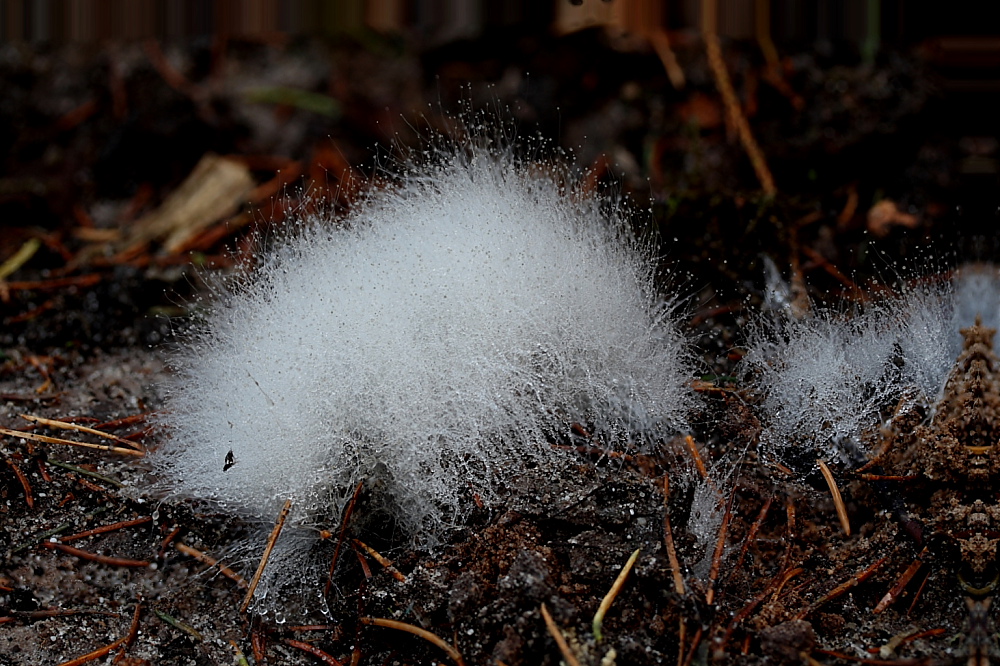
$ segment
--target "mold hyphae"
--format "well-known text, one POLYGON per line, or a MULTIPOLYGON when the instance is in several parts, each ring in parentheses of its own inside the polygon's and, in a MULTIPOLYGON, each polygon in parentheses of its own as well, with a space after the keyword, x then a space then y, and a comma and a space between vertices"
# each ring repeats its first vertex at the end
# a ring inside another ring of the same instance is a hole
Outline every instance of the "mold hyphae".
POLYGON ((889 297, 875 298, 848 315, 821 310, 800 318, 788 316, 762 318, 749 338, 746 365, 762 398, 759 411, 764 428, 760 437, 763 453, 806 468, 814 465, 817 457, 856 465, 870 453, 869 438, 892 411, 914 402, 929 408, 937 401, 963 344, 960 329, 972 325, 978 317, 992 329, 1000 322, 1000 269, 990 264, 968 264, 954 271, 948 280, 920 280, 889 297))
MULTIPOLYGON (((275 559, 296 565, 269 564, 255 608, 261 612, 281 609, 268 591, 289 583, 321 529, 333 529, 359 481, 417 544, 430 545, 471 510, 473 493, 490 507, 500 478, 511 488, 524 464, 548 464, 564 455, 550 441, 581 422, 616 446, 647 447, 682 429, 693 398, 687 386, 691 373, 684 340, 672 320, 672 302, 657 293, 649 244, 637 240, 617 202, 570 186, 576 175, 566 167, 523 162, 487 141, 435 153, 431 159, 401 169, 390 186, 371 189, 344 219, 308 218, 260 260, 257 268, 224 287, 174 358, 175 377, 163 415, 167 436, 152 458, 159 491, 205 503, 269 528, 286 499, 293 507, 275 559)), ((312 584, 320 588, 323 572, 313 571, 312 584)))

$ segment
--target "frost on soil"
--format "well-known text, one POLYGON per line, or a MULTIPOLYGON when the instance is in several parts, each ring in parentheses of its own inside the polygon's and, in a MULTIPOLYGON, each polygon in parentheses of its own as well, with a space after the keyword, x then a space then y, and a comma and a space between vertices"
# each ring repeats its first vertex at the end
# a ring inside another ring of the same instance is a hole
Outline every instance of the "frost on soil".
MULTIPOLYGON (((692 398, 686 383, 691 374, 683 341, 671 320, 671 304, 655 294, 649 250, 633 237, 617 205, 583 192, 565 190, 573 175, 561 168, 519 165, 515 159, 474 150, 449 152, 430 164, 409 169, 394 187, 372 191, 346 220, 311 219, 263 259, 258 269, 224 290, 175 362, 176 374, 164 418, 169 437, 152 458, 162 493, 203 501, 269 528, 285 499, 294 502, 289 524, 295 534, 280 537, 285 550, 303 554, 319 529, 334 529, 358 481, 384 501, 386 510, 420 543, 429 544, 473 507, 472 492, 491 502, 498 478, 514 478, 527 461, 543 462, 556 454, 548 442, 577 421, 604 437, 609 446, 642 447, 681 429, 692 398)), ((258 611, 280 607, 263 599, 258 611)))
POLYGON ((950 282, 908 288, 899 295, 869 304, 850 316, 822 310, 801 319, 782 316, 758 324, 749 336, 746 366, 753 376, 757 391, 762 397, 759 412, 763 428, 761 440, 762 451, 803 472, 813 465, 817 457, 856 464, 867 451, 865 435, 880 425, 902 399, 930 406, 940 395, 949 371, 962 347, 959 329, 972 324, 979 315, 986 325, 996 327, 1000 315, 1000 272, 993 266, 970 265, 956 271, 950 282))

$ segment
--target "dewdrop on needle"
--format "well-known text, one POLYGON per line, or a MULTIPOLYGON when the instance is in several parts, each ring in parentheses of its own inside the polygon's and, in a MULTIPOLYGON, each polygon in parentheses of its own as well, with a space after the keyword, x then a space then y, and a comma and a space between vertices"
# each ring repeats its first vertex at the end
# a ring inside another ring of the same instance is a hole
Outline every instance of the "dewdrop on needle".
MULTIPOLYGON (((684 343, 671 318, 672 305, 656 293, 649 249, 631 234, 620 208, 609 200, 565 186, 573 177, 566 168, 521 165, 509 152, 475 147, 444 152, 428 164, 409 167, 394 186, 370 191, 344 220, 307 219, 251 272, 224 288, 174 360, 176 374, 163 415, 169 436, 152 458, 160 492, 199 501, 258 523, 266 534, 286 499, 293 505, 279 543, 283 560, 302 559, 321 529, 333 529, 359 481, 417 544, 430 545, 473 508, 472 492, 490 506, 499 477, 513 481, 526 463, 544 464, 566 454, 551 448, 551 436, 567 433, 572 423, 586 423, 613 446, 642 447, 682 430, 693 398, 686 384, 691 374, 684 343)), ((270 564, 254 610, 267 613, 277 602, 267 600, 267 577, 280 586, 291 567, 270 564)))

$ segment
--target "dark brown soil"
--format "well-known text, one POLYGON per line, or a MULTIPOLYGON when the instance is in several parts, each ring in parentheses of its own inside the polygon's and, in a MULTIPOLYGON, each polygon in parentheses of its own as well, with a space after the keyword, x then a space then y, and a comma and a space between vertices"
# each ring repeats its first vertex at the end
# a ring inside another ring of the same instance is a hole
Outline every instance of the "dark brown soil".
MULTIPOLYGON (((540 469, 510 481, 504 506, 483 507, 439 549, 418 552, 390 530, 350 528, 329 600, 331 615, 314 627, 273 626, 238 612, 244 592, 216 570, 177 551, 180 542, 220 559, 242 527, 234 520, 144 498, 135 489, 144 470, 115 454, 6 437, 0 440, 0 664, 63 663, 128 635, 138 605, 138 631, 121 664, 224 664, 244 653, 249 663, 319 664, 299 643, 306 643, 344 663, 434 663, 450 658, 432 643, 396 629, 362 624, 361 617, 390 618, 424 628, 456 647, 467 663, 556 664, 562 657, 540 611, 545 606, 582 664, 791 663, 962 657, 969 611, 948 557, 931 558, 897 602, 878 615, 872 610, 917 555, 919 548, 883 507, 885 490, 836 470, 854 531, 844 536, 827 486, 818 474, 802 477, 757 461, 752 397, 737 373, 741 326, 761 307, 765 256, 787 276, 799 269, 815 302, 842 303, 909 274, 944 270, 966 259, 996 259, 997 95, 975 85, 951 86, 956 76, 975 81, 981 70, 955 71, 903 44, 863 64, 853 51, 797 52, 785 60, 783 76, 804 107, 759 80, 763 67, 752 43, 726 43, 727 63, 779 186, 777 199, 764 198, 740 144, 732 139, 699 41, 675 45, 690 85, 675 92, 655 54, 619 50, 596 30, 563 37, 515 31, 501 39, 416 50, 392 41, 187 42, 162 51, 191 87, 174 86, 151 46, 0 48, 0 140, 5 158, 0 181, 0 262, 37 237, 42 247, 1 286, 0 428, 26 428, 25 414, 95 425, 158 409, 167 348, 206 272, 238 262, 252 229, 267 235, 308 187, 328 206, 349 206, 345 165, 370 174, 375 145, 412 145, 464 103, 507 107, 520 135, 544 134, 597 170, 600 181, 654 212, 635 218, 662 238, 665 282, 685 295, 705 374, 693 379, 708 401, 693 436, 710 469, 733 470, 729 519, 697 500, 698 474, 684 442, 664 442, 662 450, 621 458, 596 450, 568 451, 563 469, 540 469), (302 174, 243 211, 245 226, 173 257, 154 244, 129 257, 93 251, 94 231, 120 232, 161 202, 209 151, 249 157, 257 183, 281 181, 274 165, 299 164, 302 174), (148 563, 139 567, 89 561, 54 547, 57 537, 145 516, 151 521, 68 543, 86 552, 148 563), (249 86, 308 90, 336 101, 329 113, 307 109, 286 91, 278 104, 250 100, 249 86), (594 639, 591 620, 619 572, 637 548, 636 566, 604 618, 602 642, 594 639), (891 199, 913 223, 876 226, 867 213, 881 199, 891 199), (358 537, 390 558, 405 582, 351 546, 358 537), (677 588, 667 548, 667 515, 681 568, 684 591, 677 588), (827 602, 823 596, 866 571, 871 575, 827 602)), ((111 429, 153 448, 160 437, 141 420, 111 429)), ((37 427, 36 433, 66 437, 66 431, 37 427)))

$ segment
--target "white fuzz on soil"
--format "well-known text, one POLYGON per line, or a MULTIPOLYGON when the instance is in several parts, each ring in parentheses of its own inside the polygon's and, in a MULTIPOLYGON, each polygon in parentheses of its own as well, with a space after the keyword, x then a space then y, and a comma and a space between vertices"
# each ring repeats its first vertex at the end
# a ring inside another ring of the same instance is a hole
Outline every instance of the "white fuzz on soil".
POLYGON ((571 422, 585 423, 615 446, 641 446, 678 431, 693 400, 686 384, 691 374, 683 341, 671 320, 671 305, 655 295, 650 253, 631 234, 616 204, 563 186, 570 176, 564 169, 519 166, 512 157, 475 150, 445 154, 435 164, 412 168, 395 187, 372 191, 346 220, 309 219, 253 272, 225 291, 175 362, 177 374, 164 415, 169 437, 151 459, 167 493, 201 500, 269 527, 286 498, 294 502, 289 526, 334 529, 358 481, 421 543, 430 543, 474 506, 472 494, 494 501, 497 479, 514 482, 522 465, 555 457, 549 438, 569 431, 571 422))
POLYGON ((987 325, 995 326, 1000 316, 1000 274, 994 266, 972 265, 958 270, 950 283, 912 288, 901 295, 869 305, 853 316, 842 316, 823 311, 802 319, 785 318, 760 325, 750 336, 746 364, 755 377, 756 387, 763 398, 759 411, 764 428, 761 437, 762 451, 786 462, 812 466, 816 458, 849 460, 867 453, 866 434, 872 433, 903 398, 929 406, 934 404, 961 349, 960 328, 972 324, 978 314, 987 325))

